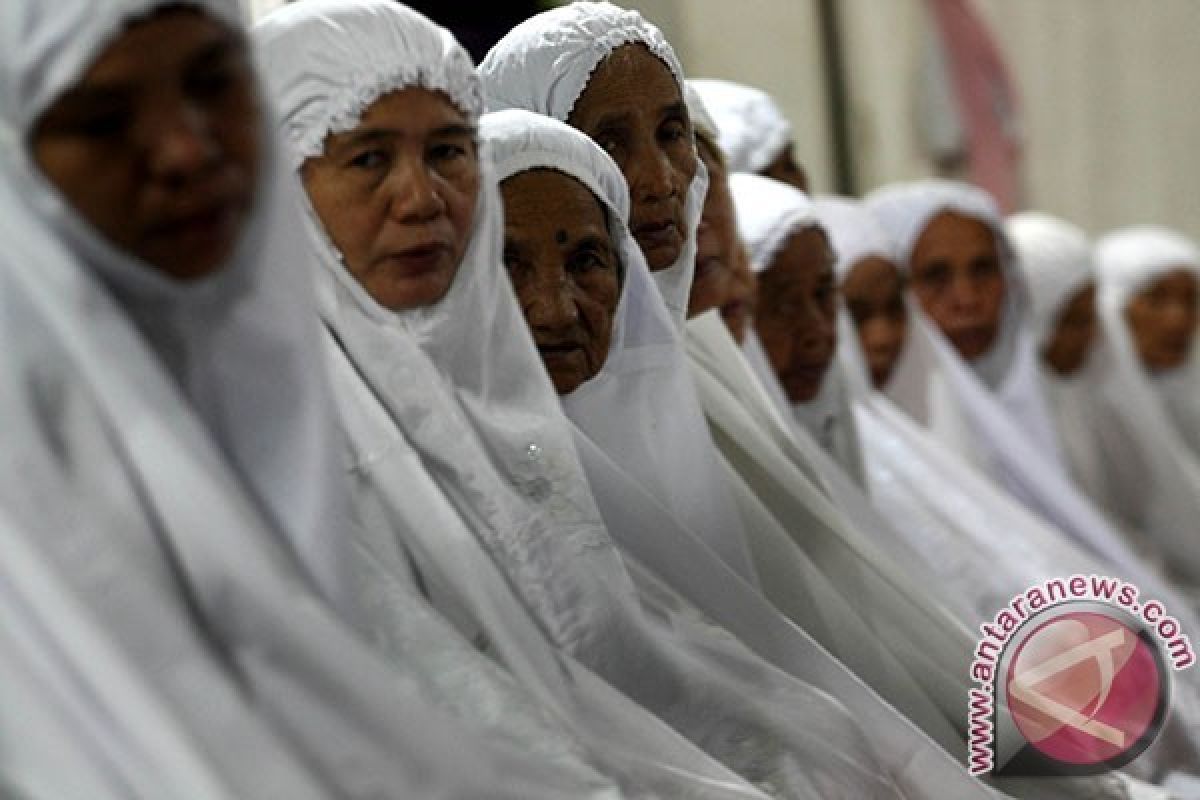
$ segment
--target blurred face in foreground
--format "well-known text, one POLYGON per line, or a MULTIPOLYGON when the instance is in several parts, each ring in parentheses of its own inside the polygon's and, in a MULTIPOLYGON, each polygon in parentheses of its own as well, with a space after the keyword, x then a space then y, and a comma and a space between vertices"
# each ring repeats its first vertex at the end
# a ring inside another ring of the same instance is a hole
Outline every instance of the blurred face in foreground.
POLYGON ((245 38, 200 11, 172 7, 131 23, 92 63, 80 80, 57 98, 35 123, 30 140, 31 155, 45 176, 94 229, 115 246, 174 279, 196 280, 219 270, 232 254, 253 206, 260 159, 261 118, 258 91, 245 38))

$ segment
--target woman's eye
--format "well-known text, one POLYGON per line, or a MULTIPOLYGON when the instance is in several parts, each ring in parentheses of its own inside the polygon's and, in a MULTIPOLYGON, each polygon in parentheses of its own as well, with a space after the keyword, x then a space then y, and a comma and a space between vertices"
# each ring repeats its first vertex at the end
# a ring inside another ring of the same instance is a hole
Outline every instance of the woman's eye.
POLYGON ((686 125, 679 121, 672 121, 665 124, 660 130, 660 136, 666 141, 674 142, 687 137, 689 132, 686 125))
POLYGON ((949 269, 943 264, 935 264, 920 272, 919 282, 931 287, 939 287, 948 283, 950 274, 949 269))
POLYGON ((81 118, 70 125, 71 131, 87 138, 100 140, 117 138, 127 131, 131 122, 131 116, 125 113, 119 112, 103 113, 81 118))
POLYGON ((456 159, 463 158, 467 155, 467 151, 465 147, 455 144, 444 144, 434 146, 431 151, 430 156, 434 161, 441 162, 451 161, 456 159))
POLYGON ((585 272, 599 268, 604 268, 606 265, 597 253, 586 251, 574 254, 568 261, 567 267, 570 272, 585 272))
POLYGON ((204 99, 213 99, 222 97, 237 81, 236 70, 231 64, 220 67, 209 69, 189 77, 186 84, 186 90, 192 96, 204 99))
POLYGON ((349 160, 348 166, 356 169, 369 170, 374 170, 380 168, 386 164, 387 156, 385 152, 378 149, 361 152, 349 160))
POLYGON ((978 261, 973 264, 973 274, 978 278, 990 277, 999 273, 999 265, 993 260, 986 260, 978 261))

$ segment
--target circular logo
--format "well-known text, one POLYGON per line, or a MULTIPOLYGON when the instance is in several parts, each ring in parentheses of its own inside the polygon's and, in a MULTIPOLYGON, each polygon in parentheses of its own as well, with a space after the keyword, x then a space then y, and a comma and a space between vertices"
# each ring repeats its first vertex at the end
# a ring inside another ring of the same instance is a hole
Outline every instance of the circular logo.
POLYGON ((1167 674, 1158 649, 1146 633, 1109 613, 1083 610, 1063 613, 1037 624, 1021 642, 1008 664, 1004 682, 1007 704, 1017 729, 1027 742, 1041 754, 1063 764, 1082 766, 1101 765, 1120 766, 1138 756, 1153 740, 1165 715, 1167 674))

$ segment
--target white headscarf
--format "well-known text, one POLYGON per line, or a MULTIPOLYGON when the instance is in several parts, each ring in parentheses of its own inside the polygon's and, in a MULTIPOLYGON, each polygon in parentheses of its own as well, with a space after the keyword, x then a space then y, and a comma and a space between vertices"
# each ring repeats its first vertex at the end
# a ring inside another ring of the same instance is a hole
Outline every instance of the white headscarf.
MULTIPOLYGON (((861 453, 842 370, 836 359, 830 366, 815 397, 805 403, 791 403, 786 397, 756 333, 752 329, 747 331, 744 348, 752 366, 780 409, 813 437, 857 483, 863 484, 861 453)), ((773 179, 745 173, 735 173, 728 179, 737 211, 739 232, 748 249, 753 269, 760 273, 769 268, 790 237, 806 229, 820 225, 814 206, 803 192, 773 179)))
MULTIPOLYGON (((596 68, 616 49, 627 44, 643 44, 668 67, 679 86, 681 97, 685 96, 684 73, 675 52, 660 30, 635 11, 625 10, 610 3, 580 1, 543 12, 516 26, 492 48, 478 67, 484 82, 486 104, 488 111, 516 108, 542 113, 565 123, 596 68)), ((684 208, 685 244, 677 261, 669 267, 651 273, 676 326, 681 329, 685 320, 694 269, 696 246, 694 231, 699 220, 707 190, 707 176, 700 164, 688 189, 684 208)))
MULTIPOLYGON (((513 797, 572 795, 581 788, 517 751, 487 741, 428 708, 417 688, 380 661, 320 603, 282 540, 319 545, 324 512, 313 496, 291 496, 291 490, 325 496, 309 477, 324 473, 323 429, 322 378, 307 286, 284 272, 306 262, 292 240, 293 209, 286 203, 269 119, 263 117, 263 156, 254 209, 233 255, 213 278, 177 284, 113 247, 78 216, 31 163, 25 144, 37 114, 72 84, 127 23, 175 3, 133 0, 96 6, 83 0, 47 4, 22 0, 0 10, 0 137, 7 143, 0 155, 0 227, 9 246, 0 261, 5 337, 0 404, 16 459, 1 460, 0 503, 58 579, 29 608, 32 619, 52 630, 71 616, 48 602, 59 588, 85 605, 102 638, 114 643, 188 734, 190 743, 236 797, 376 797, 477 795, 503 790, 513 797), (311 516, 297 521, 287 502, 311 516)), ((233 0, 206 0, 187 4, 240 32, 233 0)), ((87 647, 56 650, 60 675, 69 674, 87 647)), ((42 588, 22 582, 16 594, 42 588)))
MULTIPOLYGON (((549 633, 564 644, 588 630, 587 615, 598 611, 576 603, 574 589, 554 584, 565 571, 540 562, 549 555, 535 544, 550 535, 573 542, 571 548, 592 549, 606 538, 585 482, 570 472, 575 450, 526 328, 502 265, 501 201, 485 154, 480 155, 483 176, 468 246, 451 288, 439 302, 395 313, 380 306, 347 270, 310 206, 304 224, 305 238, 320 264, 317 277, 320 312, 345 362, 348 384, 335 376, 336 392, 343 398, 352 386, 367 385, 407 434, 444 491, 485 537, 486 543, 539 618, 554 620, 549 633), (474 430, 480 439, 460 436, 455 430, 474 430)), ((310 0, 280 10, 255 27, 265 69, 281 108, 296 168, 333 128, 351 129, 368 106, 381 95, 410 85, 445 91, 473 123, 481 111, 479 82, 467 54, 448 33, 412 10, 385 0, 372 0, 350 6, 336 0, 310 0), (369 69, 365 79, 360 64, 391 60, 391 71, 369 69)), ((353 442, 355 469, 365 474, 378 455, 375 443, 353 442)))
POLYGON ((887 396, 932 431, 943 445, 969 460, 1030 508, 1122 572, 1122 577, 1139 580, 1149 585, 1161 585, 1096 508, 1069 480, 1058 456, 1048 410, 1039 385, 1038 364, 1031 331, 1021 322, 1027 314, 1028 298, 993 202, 979 189, 944 181, 923 181, 878 189, 867 198, 866 205, 892 237, 895 262, 907 270, 912 250, 929 221, 941 211, 951 210, 985 222, 997 235, 1006 283, 1006 300, 999 339, 990 352, 968 365, 914 302, 910 304, 909 343, 886 389, 887 396))
MULTIPOLYGON (((871 214, 857 201, 842 197, 824 196, 815 198, 814 206, 817 217, 828 236, 836 256, 835 271, 840 288, 857 265, 868 258, 879 257, 892 260, 890 239, 871 214)), ((851 396, 860 397, 871 389, 871 380, 856 328, 846 308, 839 289, 838 337, 838 354, 851 396)))
POLYGON ((1200 458, 1189 444, 1199 435, 1173 411, 1168 393, 1189 387, 1193 397, 1199 385, 1194 358, 1168 376, 1153 375, 1141 362, 1124 315, 1131 297, 1170 271, 1183 268, 1200 277, 1200 256, 1192 243, 1173 231, 1148 225, 1113 232, 1096 243, 1095 258, 1101 338, 1081 380, 1086 390, 1086 405, 1078 411, 1093 423, 1091 434, 1097 441, 1098 457, 1115 514, 1139 536, 1146 536, 1145 548, 1161 557, 1168 571, 1190 586, 1200 585, 1200 548, 1195 547, 1194 522, 1200 515, 1200 458), (1176 383, 1169 390, 1162 387, 1168 380, 1176 383))
POLYGON ((760 173, 775 161, 792 140, 791 126, 771 96, 759 89, 729 81, 714 79, 699 79, 688 82, 698 91, 715 123, 720 145, 728 161, 730 172, 760 173))
MULTIPOLYGON (((687 371, 686 360, 676 332, 686 313, 696 248, 695 234, 707 188, 707 178, 699 173, 689 188, 685 211, 686 243, 676 264, 648 275, 643 257, 630 253, 609 356, 601 372, 562 401, 573 423, 620 467, 643 484, 669 510, 744 577, 754 580, 740 520, 724 480, 687 371), (647 289, 657 284, 661 299, 647 289)), ((565 122, 593 70, 617 47, 633 42, 643 43, 669 67, 684 95, 686 88, 677 59, 661 33, 638 14, 606 3, 579 2, 538 15, 512 29, 491 51, 480 66, 489 109, 518 108, 545 114, 565 122)), ((621 180, 627 197, 612 202, 625 221, 629 213, 628 186, 621 180)))
MULTIPOLYGON (((707 107, 700 92, 695 85, 696 80, 688 79, 685 83, 685 100, 691 120, 694 132, 708 136, 720 150, 719 137, 719 130, 716 122, 707 107)), ((725 157, 722 151, 722 157, 725 157)))
POLYGON ((1054 335, 1065 307, 1078 293, 1094 282, 1091 245, 1085 233, 1074 225, 1041 212, 1024 212, 1011 216, 1005 224, 1023 275, 1030 290, 1032 327, 1042 383, 1054 424, 1059 450, 1073 479, 1099 506, 1120 516, 1122 503, 1116 495, 1122 490, 1107 479, 1101 440, 1105 435, 1092 395, 1093 386, 1087 375, 1096 362, 1090 350, 1083 365, 1073 375, 1063 376, 1044 363, 1040 353, 1054 335))
POLYGON ((1076 295, 1094 282, 1091 246, 1085 233, 1077 227, 1043 212, 1027 211, 1010 216, 1005 223, 1006 232, 1015 250, 1016 260, 1028 288, 1030 300, 1030 323, 1033 329, 1035 344, 1040 348, 1052 338, 1063 309, 1076 295))

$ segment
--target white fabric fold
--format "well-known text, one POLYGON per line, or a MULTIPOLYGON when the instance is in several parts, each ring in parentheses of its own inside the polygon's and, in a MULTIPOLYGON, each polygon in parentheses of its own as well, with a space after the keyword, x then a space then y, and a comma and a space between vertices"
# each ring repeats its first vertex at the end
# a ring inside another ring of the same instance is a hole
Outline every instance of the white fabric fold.
POLYGON ((760 173, 771 165, 792 141, 791 126, 771 96, 756 88, 726 80, 714 79, 696 79, 689 82, 697 91, 713 118, 719 138, 719 144, 727 159, 730 172, 760 173))

